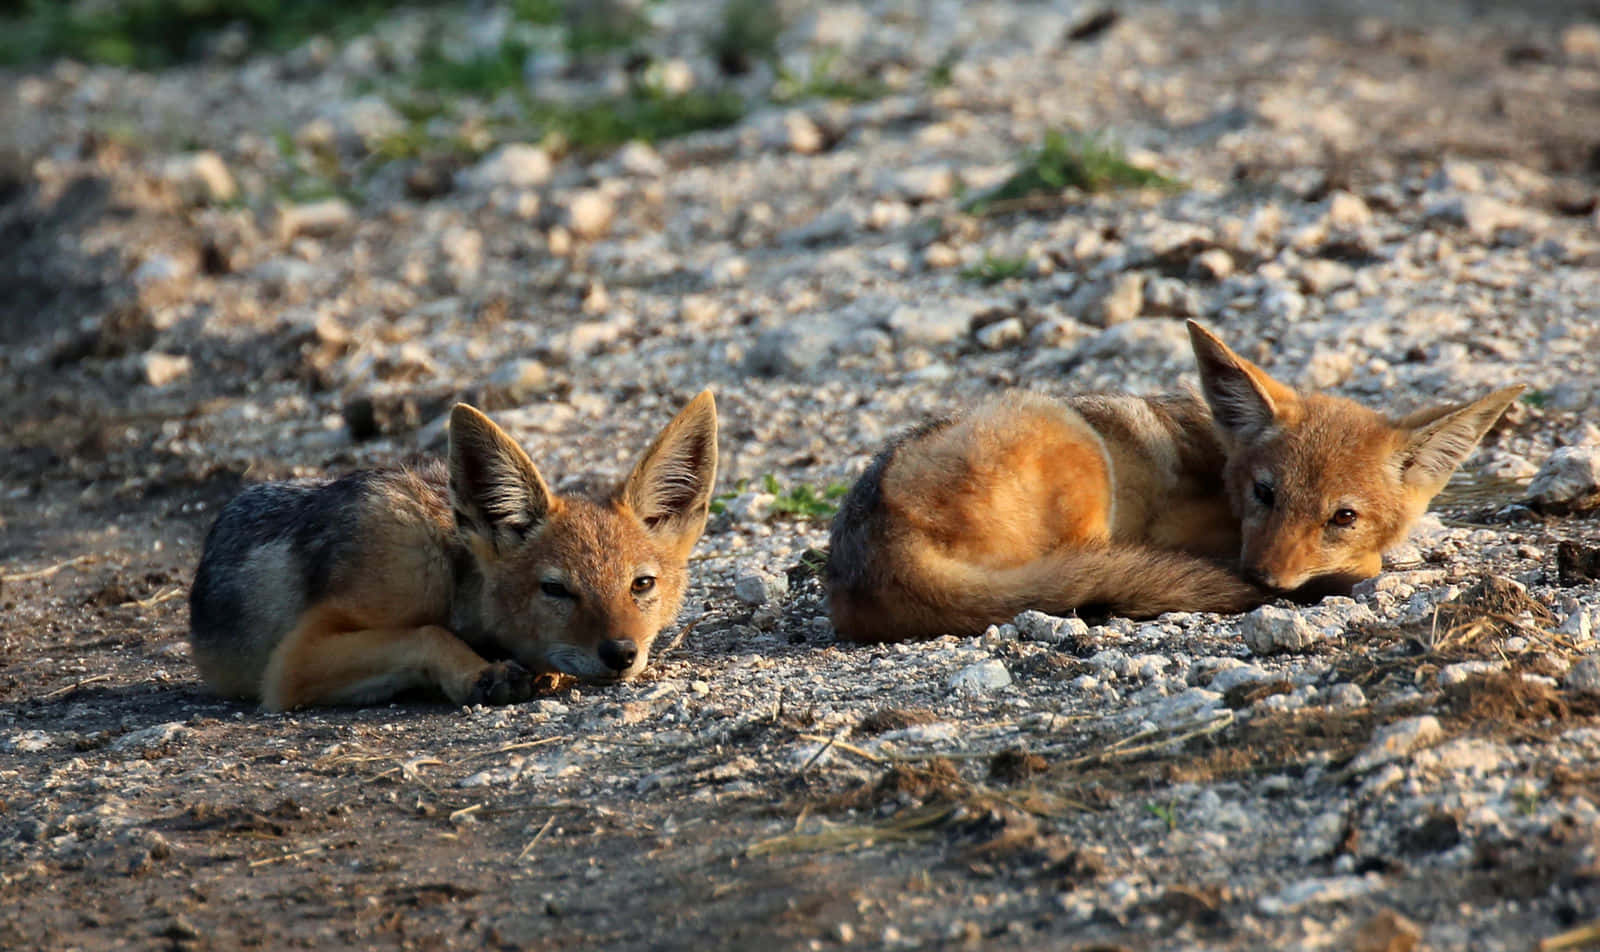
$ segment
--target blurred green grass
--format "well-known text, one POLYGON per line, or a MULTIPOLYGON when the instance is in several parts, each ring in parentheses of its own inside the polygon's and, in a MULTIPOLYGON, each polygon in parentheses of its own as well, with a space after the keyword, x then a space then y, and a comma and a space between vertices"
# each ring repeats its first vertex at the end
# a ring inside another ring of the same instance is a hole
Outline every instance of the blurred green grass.
POLYGON ((11 0, 0 5, 0 63, 16 65, 62 57, 121 66, 159 68, 204 57, 209 40, 234 24, 246 28, 250 49, 288 49, 315 35, 350 36, 364 31, 401 5, 414 8, 438 4, 384 0, 126 0, 90 4, 60 0, 11 0))

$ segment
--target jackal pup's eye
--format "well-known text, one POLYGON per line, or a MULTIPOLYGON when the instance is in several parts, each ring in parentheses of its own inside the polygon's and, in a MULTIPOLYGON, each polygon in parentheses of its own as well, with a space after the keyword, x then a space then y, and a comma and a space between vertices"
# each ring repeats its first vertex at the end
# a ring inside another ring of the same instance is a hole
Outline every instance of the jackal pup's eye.
POLYGON ((641 575, 633 580, 631 586, 632 593, 636 595, 642 595, 651 592, 654 588, 656 584, 656 577, 647 575, 641 575))
POLYGON ((1329 520, 1329 524, 1335 527, 1342 528, 1347 528, 1352 526, 1356 523, 1358 516, 1355 511, 1347 508, 1342 508, 1335 511, 1329 520))
POLYGON ((1259 504, 1268 509, 1273 508, 1275 501, 1275 491, 1273 485, 1265 480, 1257 480, 1252 487, 1254 497, 1259 504))
POLYGON ((542 582, 540 588, 541 592, 546 596, 553 598, 564 599, 570 599, 575 597, 573 593, 561 582, 551 580, 542 582))

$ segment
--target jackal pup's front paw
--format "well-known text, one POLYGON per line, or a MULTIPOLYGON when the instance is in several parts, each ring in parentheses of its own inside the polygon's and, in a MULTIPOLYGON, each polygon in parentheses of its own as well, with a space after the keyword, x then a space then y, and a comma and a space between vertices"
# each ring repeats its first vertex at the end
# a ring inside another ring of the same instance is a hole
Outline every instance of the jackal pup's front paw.
POLYGON ((463 704, 469 705, 482 704, 499 705, 515 704, 529 700, 534 696, 537 676, 515 661, 507 660, 492 663, 485 667, 477 678, 463 704))

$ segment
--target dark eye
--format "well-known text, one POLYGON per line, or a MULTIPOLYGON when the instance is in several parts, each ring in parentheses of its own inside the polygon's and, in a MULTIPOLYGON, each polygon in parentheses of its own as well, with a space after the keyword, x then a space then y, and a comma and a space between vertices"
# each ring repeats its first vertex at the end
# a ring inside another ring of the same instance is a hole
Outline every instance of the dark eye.
POLYGON ((541 592, 548 597, 562 599, 570 599, 575 597, 571 591, 562 583, 555 581, 546 581, 541 583, 541 592))
POLYGON ((1253 494, 1258 503, 1265 508, 1272 509, 1275 503, 1275 490, 1271 483, 1265 480, 1257 480, 1253 486, 1253 494))
POLYGON ((654 588, 657 580, 652 576, 645 575, 634 578, 631 587, 632 594, 641 595, 651 592, 654 588))
POLYGON ((1346 508, 1341 508, 1334 513, 1329 521, 1330 525, 1341 528, 1347 528, 1355 524, 1357 520, 1357 513, 1353 510, 1346 508))

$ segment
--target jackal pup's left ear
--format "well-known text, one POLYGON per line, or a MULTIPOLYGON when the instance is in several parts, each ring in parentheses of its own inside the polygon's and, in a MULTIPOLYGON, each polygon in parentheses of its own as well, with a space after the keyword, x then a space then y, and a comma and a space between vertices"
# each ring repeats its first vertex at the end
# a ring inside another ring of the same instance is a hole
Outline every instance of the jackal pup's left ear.
POLYGON ((518 542, 548 517, 554 498, 532 461, 515 441, 481 412, 466 404, 457 404, 452 410, 449 427, 450 497, 459 531, 484 540, 499 551, 518 542))
POLYGON ((702 533, 708 513, 717 470, 717 417, 714 399, 709 389, 698 394, 660 433, 638 461, 622 487, 621 498, 655 536, 685 555, 702 533))
POLYGON ((1407 486, 1425 493, 1430 497, 1441 490, 1455 470, 1525 387, 1520 385, 1496 391, 1469 404, 1444 405, 1417 412, 1397 422, 1407 436, 1398 456, 1402 477, 1407 486))

